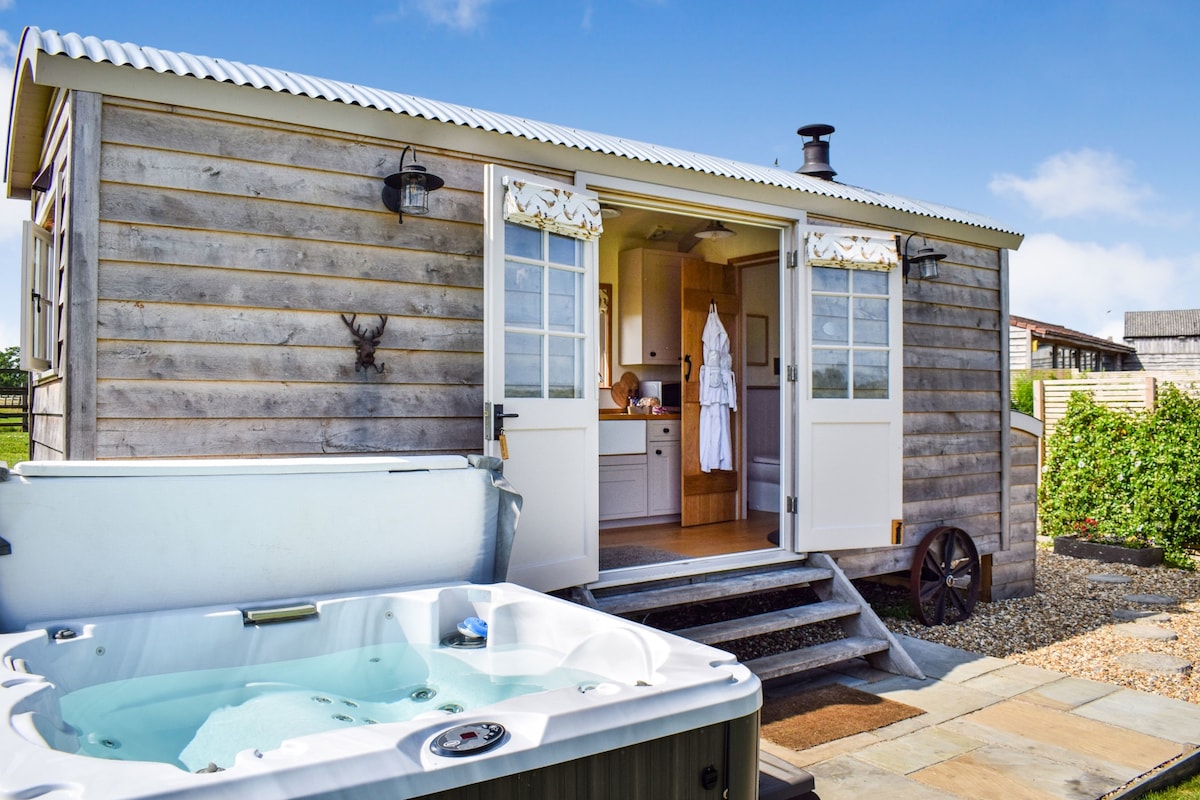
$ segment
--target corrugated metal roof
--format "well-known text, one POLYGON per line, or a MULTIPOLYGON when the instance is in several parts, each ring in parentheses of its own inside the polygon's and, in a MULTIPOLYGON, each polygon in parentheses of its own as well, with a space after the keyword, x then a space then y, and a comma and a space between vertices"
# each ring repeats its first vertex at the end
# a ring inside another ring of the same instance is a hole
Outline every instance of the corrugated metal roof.
POLYGON ((1125 312, 1124 325, 1124 338, 1145 337, 1155 338, 1162 337, 1176 337, 1181 336, 1196 337, 1200 336, 1200 309, 1183 310, 1137 311, 1125 312))
POLYGON ((198 78, 365 107, 645 162, 872 205, 1016 235, 1016 231, 987 217, 954 208, 820 179, 777 168, 756 165, 467 107, 413 96, 221 59, 173 52, 74 34, 28 28, 23 38, 18 63, 38 52, 198 78))

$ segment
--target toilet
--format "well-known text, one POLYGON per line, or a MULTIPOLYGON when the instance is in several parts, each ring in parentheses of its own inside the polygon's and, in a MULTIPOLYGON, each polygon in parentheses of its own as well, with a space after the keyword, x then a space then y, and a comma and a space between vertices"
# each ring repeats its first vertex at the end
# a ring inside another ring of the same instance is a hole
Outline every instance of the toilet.
POLYGON ((754 455, 748 467, 748 505, 751 510, 775 512, 779 512, 780 498, 779 457, 771 455, 754 455))

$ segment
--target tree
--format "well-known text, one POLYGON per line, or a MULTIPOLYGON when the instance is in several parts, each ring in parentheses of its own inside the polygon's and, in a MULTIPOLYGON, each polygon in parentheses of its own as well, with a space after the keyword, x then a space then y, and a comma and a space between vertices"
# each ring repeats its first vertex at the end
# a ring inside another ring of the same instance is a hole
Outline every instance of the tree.
POLYGON ((20 370, 20 346, 12 346, 7 348, 0 349, 0 370, 6 370, 0 373, 0 386, 20 387, 25 385, 25 374, 8 370, 20 370))

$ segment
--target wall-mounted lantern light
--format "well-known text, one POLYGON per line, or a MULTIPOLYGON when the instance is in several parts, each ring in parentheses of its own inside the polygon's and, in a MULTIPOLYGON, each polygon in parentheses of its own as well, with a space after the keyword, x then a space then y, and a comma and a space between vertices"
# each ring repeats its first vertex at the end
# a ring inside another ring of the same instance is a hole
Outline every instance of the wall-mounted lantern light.
POLYGON ((947 255, 928 246, 927 241, 923 238, 924 247, 919 248, 916 254, 911 256, 908 253, 909 241, 917 234, 913 233, 904 238, 902 247, 900 234, 895 236, 896 244, 902 260, 902 273, 906 280, 911 270, 915 270, 917 278, 923 280, 938 278, 938 269, 937 262, 946 258, 947 255))
POLYGON ((405 146, 401 156, 399 172, 390 175, 384 179, 385 186, 382 191, 382 199, 385 206, 390 210, 398 213, 400 225, 405 214, 423 216, 429 214, 428 201, 428 193, 444 187, 444 180, 428 171, 424 166, 415 163, 416 153, 411 146, 405 146), (406 167, 404 162, 406 154, 413 151, 413 161, 406 167))

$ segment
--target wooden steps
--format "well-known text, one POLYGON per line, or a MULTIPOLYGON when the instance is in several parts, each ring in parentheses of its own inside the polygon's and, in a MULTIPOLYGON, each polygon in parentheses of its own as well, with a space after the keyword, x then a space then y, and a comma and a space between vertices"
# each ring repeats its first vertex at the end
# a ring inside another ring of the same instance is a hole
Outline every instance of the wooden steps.
POLYGON ((925 677, 829 554, 810 553, 806 565, 769 571, 737 572, 672 585, 628 586, 616 592, 587 598, 588 603, 606 612, 621 615, 640 615, 691 605, 807 586, 817 598, 817 602, 673 630, 677 635, 715 646, 750 638, 788 632, 819 624, 840 629, 840 637, 746 661, 746 665, 764 681, 862 658, 877 669, 917 678, 925 677))
POLYGON ((599 596, 595 598, 595 606, 605 612, 617 615, 664 609, 736 596, 804 586, 830 577, 829 571, 808 567, 793 567, 774 571, 732 575, 715 580, 709 579, 701 582, 657 588, 648 588, 632 586, 617 594, 599 596))

